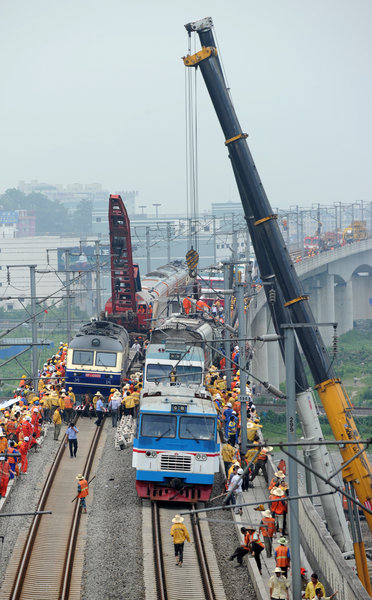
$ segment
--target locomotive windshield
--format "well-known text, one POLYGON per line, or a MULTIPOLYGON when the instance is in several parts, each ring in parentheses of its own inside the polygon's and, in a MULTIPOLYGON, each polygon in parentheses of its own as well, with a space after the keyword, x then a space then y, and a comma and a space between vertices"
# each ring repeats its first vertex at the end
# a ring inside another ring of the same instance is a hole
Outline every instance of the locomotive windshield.
POLYGON ((116 366, 117 354, 112 352, 97 352, 96 354, 95 365, 97 366, 114 367, 116 366))
MULTIPOLYGON (((177 382, 198 384, 202 382, 202 369, 203 368, 191 365, 187 366, 183 365, 178 365, 176 368, 176 378, 177 382)), ((158 380, 161 382, 166 382, 166 379, 170 376, 173 366, 168 364, 148 364, 147 369, 147 381, 154 381, 158 380)))
POLYGON ((160 414, 142 414, 141 431, 141 436, 154 437, 157 439, 166 438, 172 438, 176 437, 177 420, 176 416, 160 414))
POLYGON ((214 439, 215 420, 212 418, 200 417, 186 416, 180 418, 179 438, 189 439, 212 440, 214 439))
POLYGON ((93 351, 78 350, 74 350, 73 353, 72 363, 76 365, 91 366, 93 365, 93 359, 94 355, 93 351))

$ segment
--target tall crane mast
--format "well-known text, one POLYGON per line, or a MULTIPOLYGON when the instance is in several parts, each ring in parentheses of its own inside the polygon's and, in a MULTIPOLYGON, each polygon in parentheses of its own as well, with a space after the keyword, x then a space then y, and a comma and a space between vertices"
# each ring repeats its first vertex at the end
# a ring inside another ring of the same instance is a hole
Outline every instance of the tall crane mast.
POLYGON ((369 526, 372 531, 372 470, 365 451, 361 452, 360 436, 353 418, 351 403, 334 370, 318 328, 315 322, 307 297, 304 293, 278 226, 277 217, 272 210, 252 157, 246 140, 248 136, 243 132, 237 117, 223 76, 212 33, 212 20, 208 18, 185 25, 187 33, 196 32, 199 36, 202 47, 196 54, 184 57, 184 64, 188 67, 199 67, 212 101, 223 132, 241 197, 245 217, 252 231, 258 231, 261 243, 265 250, 263 260, 260 247, 256 243, 256 257, 260 269, 264 259, 268 259, 293 323, 306 326, 296 328, 297 336, 311 371, 318 393, 336 440, 356 442, 339 446, 344 463, 343 474, 344 479, 352 484, 359 500, 365 507, 365 516, 369 526))

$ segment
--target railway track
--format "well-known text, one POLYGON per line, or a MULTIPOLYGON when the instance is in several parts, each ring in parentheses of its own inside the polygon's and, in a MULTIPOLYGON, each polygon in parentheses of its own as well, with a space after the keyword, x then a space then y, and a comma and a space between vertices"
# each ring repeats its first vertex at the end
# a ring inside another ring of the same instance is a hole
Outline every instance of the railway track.
POLYGON ((76 495, 76 474, 83 473, 88 479, 91 470, 102 427, 96 428, 89 419, 79 419, 79 445, 77 458, 69 459, 68 451, 61 443, 44 485, 36 511, 51 510, 53 515, 34 516, 27 534, 18 540, 7 570, 0 594, 0 600, 77 600, 81 598, 81 577, 84 555, 82 551, 76 552, 81 514, 78 500, 71 502, 76 495))
POLYGON ((191 599, 226 600, 225 594, 209 532, 207 521, 200 521, 198 517, 185 515, 185 524, 190 534, 191 544, 185 543, 183 568, 176 566, 173 541, 170 534, 171 521, 176 511, 175 507, 160 507, 157 502, 148 503, 144 502, 143 531, 144 546, 147 550, 145 554, 145 580, 146 600, 183 600, 187 589, 187 597, 191 599), (156 580, 156 587, 152 584, 156 580))

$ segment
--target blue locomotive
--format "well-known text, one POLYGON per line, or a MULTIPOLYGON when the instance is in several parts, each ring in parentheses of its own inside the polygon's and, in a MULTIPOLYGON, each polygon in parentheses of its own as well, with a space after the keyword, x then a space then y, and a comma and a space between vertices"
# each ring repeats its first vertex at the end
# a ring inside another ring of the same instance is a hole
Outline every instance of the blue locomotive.
POLYGON ((217 415, 214 403, 209 393, 182 385, 162 385, 149 387, 142 394, 136 436, 133 447, 133 465, 136 469, 136 487, 139 497, 160 500, 185 502, 207 501, 211 494, 215 474, 219 469, 220 448, 217 438, 217 415))
POLYGON ((79 331, 69 344, 66 362, 66 386, 70 386, 75 394, 83 394, 87 392, 95 393, 99 391, 107 398, 112 387, 119 387, 127 371, 129 362, 129 333, 121 326, 108 321, 93 320, 82 326, 79 331))

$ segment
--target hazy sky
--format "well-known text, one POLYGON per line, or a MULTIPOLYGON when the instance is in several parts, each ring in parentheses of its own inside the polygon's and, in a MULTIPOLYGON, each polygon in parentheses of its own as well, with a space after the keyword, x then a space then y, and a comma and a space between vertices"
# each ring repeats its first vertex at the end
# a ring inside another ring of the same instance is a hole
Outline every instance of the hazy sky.
MULTIPOLYGON (((108 189, 138 189, 140 204, 162 203, 159 213, 185 211, 185 70, 181 58, 188 51, 185 23, 211 15, 241 128, 249 134, 249 145, 272 206, 331 204, 335 201, 371 200, 372 81, 372 0, 215 0, 211 1, 143 0, 0 0, 0 79, 0 192, 22 180, 36 179, 51 183, 100 182, 108 189)), ((199 72, 198 76, 199 207, 206 210, 212 201, 239 201, 219 124, 199 72)))

